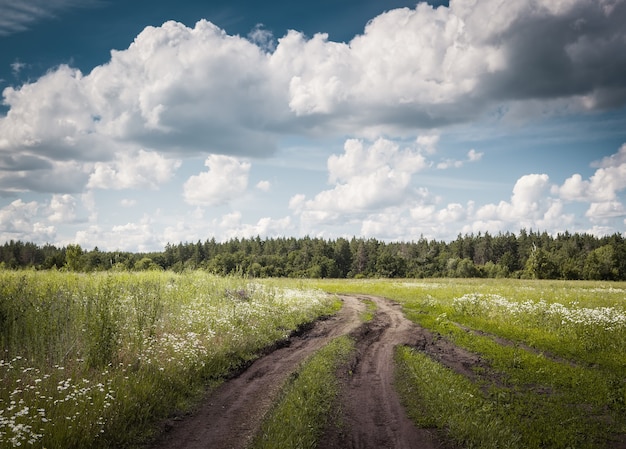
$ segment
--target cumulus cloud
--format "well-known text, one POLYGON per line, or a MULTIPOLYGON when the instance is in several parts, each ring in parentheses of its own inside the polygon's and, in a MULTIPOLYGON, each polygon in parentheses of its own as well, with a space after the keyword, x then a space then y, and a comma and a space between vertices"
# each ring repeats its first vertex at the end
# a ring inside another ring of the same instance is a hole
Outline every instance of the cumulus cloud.
MULTIPOLYGON (((619 74, 626 72, 626 54, 624 50, 626 7, 624 2, 597 2, 574 0, 564 3, 541 0, 527 3, 486 0, 476 4, 460 0, 436 9, 422 2, 414 8, 393 9, 372 19, 360 34, 347 43, 332 42, 322 33, 309 38, 292 30, 275 44, 268 32, 257 26, 247 39, 230 35, 204 19, 191 28, 175 22, 144 29, 126 50, 112 51, 110 61, 93 69, 89 75, 63 65, 32 82, 2 92, 9 113, 0 119, 0 159, 20 153, 25 157, 12 163, 43 166, 70 160, 99 164, 89 179, 90 186, 111 186, 113 179, 129 184, 114 160, 138 147, 150 152, 199 155, 207 152, 231 155, 265 156, 275 151, 279 134, 286 132, 337 132, 371 136, 372 132, 396 134, 475 119, 481 113, 506 102, 569 99, 574 107, 593 108, 617 107, 626 103, 626 82, 619 74)), ((50 12, 76 5, 69 0, 44 3, 32 0, 23 7, 10 7, 9 11, 33 9, 50 12)), ((64 192, 79 191, 84 185, 84 175, 71 186, 33 186, 12 174, 9 179, 25 188, 64 192)), ((418 144, 432 151, 438 137, 418 137, 418 144)), ((456 167, 461 161, 441 161, 440 168, 456 167)), ((481 154, 472 152, 469 161, 481 154)))
POLYGON ((460 168, 468 162, 470 163, 479 161, 482 159, 483 153, 478 152, 472 148, 467 154, 467 159, 465 160, 446 159, 436 164, 436 168, 441 170, 445 169, 454 168, 460 168))
POLYGON ((428 134, 421 134, 416 138, 416 142, 417 146, 423 153, 428 154, 433 154, 437 151, 436 147, 440 139, 440 136, 438 132, 433 132, 428 134))
POLYGON ((437 162, 436 168, 442 170, 452 168, 459 168, 463 166, 463 161, 459 160, 447 159, 443 161, 438 163, 437 162))
POLYGON ((295 231, 291 217, 277 218, 263 217, 252 223, 246 223, 240 211, 234 211, 213 219, 207 220, 197 218, 179 221, 172 225, 165 228, 160 239, 164 242, 194 241, 214 238, 219 241, 223 241, 237 237, 245 237, 249 238, 258 236, 265 237, 280 237, 295 231))
POLYGON ((529 229, 536 229, 565 230, 574 223, 574 214, 566 213, 561 200, 550 196, 550 191, 553 190, 547 174, 530 174, 520 177, 515 184, 510 201, 501 201, 497 204, 486 204, 468 212, 469 223, 463 226, 463 233, 474 233, 487 231, 493 233, 510 230, 529 229))
MULTIPOLYGON (((268 56, 257 46, 244 38, 230 36, 209 22, 199 21, 193 29, 174 22, 145 29, 126 50, 112 52, 111 60, 85 75, 78 70, 64 65, 50 71, 37 80, 17 88, 9 87, 3 91, 4 102, 9 110, 5 117, 0 117, 0 177, 6 176, 14 186, 16 182, 15 168, 21 166, 26 171, 50 169, 55 163, 71 161, 84 167, 96 163, 96 172, 89 180, 92 186, 111 187, 112 177, 129 186, 133 182, 119 177, 125 175, 118 161, 136 157, 137 147, 150 154, 191 155, 214 153, 265 156, 273 152, 276 146, 275 129, 283 116, 288 111, 286 93, 276 87, 267 62, 268 56), (10 165, 3 168, 2 160, 10 165)), ((48 185, 47 191, 81 191, 87 180, 83 175, 71 188, 48 185)), ((24 181, 24 189, 35 188, 24 181)))
POLYGON ((266 180, 261 180, 263 181, 259 181, 256 185, 256 188, 264 192, 268 192, 271 188, 271 184, 270 182, 266 180))
MULTIPOLYGON (((384 135, 395 136, 472 120, 493 109, 508 110, 501 105, 540 102, 550 109, 552 100, 566 102, 559 110, 599 109, 623 106, 626 102, 626 59, 625 42, 626 2, 575 0, 555 3, 551 0, 516 2, 458 0, 437 8, 421 2, 414 8, 393 9, 372 19, 361 33, 346 43, 331 42, 323 33, 309 38, 292 30, 272 44, 271 36, 259 26, 248 37, 230 36, 211 23, 201 19, 192 29, 174 21, 144 29, 126 49, 112 52, 110 61, 85 74, 68 66, 60 66, 35 81, 2 92, 9 113, 0 119, 0 155, 23 153, 42 164, 69 159, 107 163, 119 152, 137 148, 164 153, 195 155, 210 153, 245 156, 267 156, 275 150, 279 136, 285 133, 335 133, 362 136, 384 135)), ((428 149, 437 142, 423 142, 428 149)))
POLYGON ((180 160, 167 159, 158 153, 139 150, 136 154, 128 153, 117 154, 113 161, 96 163, 87 183, 87 188, 114 189, 123 189, 144 187, 154 189, 171 178, 175 170, 179 168, 181 164, 180 160))
POLYGON ((39 214, 41 207, 36 201, 26 202, 20 199, 17 199, 6 206, 0 209, 0 240, 5 241, 14 240, 31 241, 39 243, 45 243, 53 240, 56 234, 56 229, 52 226, 45 223, 40 219, 39 214))
POLYGON ((241 215, 235 215, 221 220, 220 238, 224 240, 239 237, 250 238, 258 236, 271 237, 280 237, 285 235, 293 230, 293 225, 290 217, 286 217, 275 219, 268 217, 261 218, 255 223, 249 224, 241 223, 241 215))
POLYGON ((219 155, 210 155, 205 162, 205 166, 208 167, 208 171, 190 177, 184 184, 184 198, 187 203, 192 205, 207 206, 214 206, 224 204, 236 198, 247 189, 249 172, 251 165, 249 162, 243 162, 234 157, 219 155))
POLYGON ((105 228, 100 225, 92 225, 82 230, 77 231, 71 243, 78 243, 84 248, 89 249, 97 246, 101 249, 109 251, 119 250, 126 251, 150 252, 163 247, 165 243, 159 239, 159 233, 150 217, 145 216, 137 223, 128 223, 121 225, 115 225, 109 228, 105 228))
POLYGON ((618 217, 626 215, 626 210, 621 202, 617 201, 606 201, 608 202, 596 203, 591 203, 589 208, 585 214, 589 219, 593 221, 602 220, 607 218, 618 217))
POLYGON ((485 153, 479 152, 478 152, 474 149, 470 149, 467 155, 468 161, 469 162, 476 162, 481 160, 484 154, 485 153))
POLYGON ((76 217, 75 208, 76 210, 76 200, 72 195, 66 194, 61 195, 57 194, 52 196, 48 209, 49 215, 48 220, 53 223, 65 223, 72 222, 76 217))
POLYGON ((614 57, 618 48, 624 49, 624 30, 621 25, 626 14, 626 6, 623 2, 615 3, 610 11, 597 2, 582 0, 568 2, 567 7, 556 8, 551 0, 503 3, 498 0, 486 0, 479 3, 464 1, 451 2, 450 7, 434 8, 422 2, 414 9, 396 9, 380 15, 369 22, 363 33, 345 45, 327 41, 327 35, 317 35, 307 41, 300 33, 292 32, 280 40, 271 62, 280 62, 291 75, 289 87, 291 110, 300 116, 332 115, 335 121, 346 121, 366 127, 384 123, 390 128, 443 126, 449 123, 472 120, 481 112, 501 103, 538 100, 549 101, 561 98, 570 98, 570 108, 601 108, 614 107, 626 101, 626 82, 616 79, 626 66, 626 56, 614 57), (608 97, 605 92, 611 92, 616 96, 608 97))
POLYGON ((248 34, 248 39, 262 49, 269 53, 273 52, 276 48, 276 42, 272 33, 268 30, 263 27, 263 24, 257 24, 248 34))
POLYGON ((411 184, 412 175, 427 167, 427 161, 418 151, 408 148, 403 150, 394 142, 380 138, 367 148, 361 140, 352 139, 345 141, 343 154, 330 156, 327 163, 330 183, 335 185, 332 189, 320 192, 312 200, 306 200, 301 196, 293 196, 289 205, 296 210, 304 209, 307 216, 321 220, 332 219, 340 214, 360 213, 399 204, 412 195, 411 184))
MULTIPOLYGON (((56 195, 40 204, 12 203, 2 210, 3 228, 14 235, 52 236, 56 230, 53 226, 77 219, 72 198, 80 198, 92 221, 98 218, 93 189, 155 189, 172 179, 184 158, 206 157, 206 170, 189 177, 182 188, 185 203, 199 207, 223 205, 246 193, 251 163, 236 158, 270 157, 285 136, 356 137, 345 142, 343 153, 327 158, 328 188, 315 194, 291 196, 289 207, 304 224, 359 223, 365 233, 412 236, 420 219, 435 236, 468 219, 470 231, 569 223, 564 205, 572 201, 589 203, 588 218, 598 222, 624 213, 620 197, 626 186, 626 145, 611 157, 595 162, 596 172, 587 179, 575 173, 559 186, 551 186, 547 174, 532 174, 519 178, 509 200, 474 207, 453 202, 445 205, 416 188, 416 174, 432 165, 425 157, 435 154, 447 125, 474 121, 492 112, 529 119, 541 114, 567 113, 623 107, 626 103, 626 28, 626 2, 619 0, 516 1, 486 0, 452 0, 449 6, 433 7, 425 3, 389 11, 371 19, 361 34, 344 43, 332 42, 324 33, 308 37, 296 30, 276 39, 259 25, 246 37, 232 36, 204 19, 190 27, 174 22, 144 29, 126 49, 112 51, 110 60, 87 73, 65 65, 53 68, 40 78, 1 92, 7 113, 0 116, 0 195, 15 195, 26 191, 56 195), (412 141, 405 149, 394 141, 412 141)), ((27 27, 35 21, 78 4, 72 0, 29 0, 9 7, 0 20, 0 36, 27 27)), ((219 219, 242 232, 288 229, 294 223, 267 218, 248 225, 235 215, 219 219)), ((115 238, 115 232, 156 232, 148 221, 107 231, 95 225, 79 237, 86 241, 95 236, 115 238)), ((472 148, 464 157, 435 161, 435 168, 445 169, 480 161, 484 154, 472 148)), ((254 187, 267 192, 271 184, 263 179, 254 187)), ((137 238, 136 245, 155 244, 137 238)))
POLYGON ((591 203, 585 215, 592 220, 604 220, 608 218, 622 216, 626 214, 623 204, 619 201, 619 194, 626 189, 626 143, 616 153, 599 161, 595 162, 591 165, 598 168, 588 180, 583 179, 580 174, 575 174, 565 180, 562 186, 555 186, 554 190, 563 200, 591 203))

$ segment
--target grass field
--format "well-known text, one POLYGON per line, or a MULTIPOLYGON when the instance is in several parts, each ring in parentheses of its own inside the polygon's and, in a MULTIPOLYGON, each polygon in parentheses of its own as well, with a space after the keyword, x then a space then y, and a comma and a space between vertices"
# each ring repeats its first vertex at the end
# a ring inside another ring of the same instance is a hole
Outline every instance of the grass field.
POLYGON ((234 277, 222 278, 198 272, 179 275, 168 273, 136 273, 80 274, 53 272, 0 272, 0 448, 21 446, 54 448, 121 447, 138 442, 149 433, 154 421, 198 399, 208 384, 219 382, 224 376, 256 357, 263 348, 286 336, 301 324, 337 310, 338 303, 320 291, 277 287, 268 282, 261 284, 234 277))
MULTIPOLYGON (((297 280, 255 280, 232 277, 222 278, 199 272, 180 274, 161 272, 80 274, 56 272, 0 272, 0 449, 19 446, 52 448, 115 447, 132 446, 150 433, 155 420, 195 402, 203 390, 257 356, 262 349, 319 315, 333 313, 340 305, 322 291, 379 295, 400 302, 407 317, 442 338, 477 355, 481 363, 471 366, 472 376, 461 375, 418 348, 403 347, 396 350, 397 385, 411 416, 419 426, 438 428, 443 437, 463 447, 492 448, 577 448, 618 447, 626 442, 626 283, 606 283, 504 280, 355 280, 351 281, 297 280)), ((301 384, 309 378, 301 373, 298 387, 317 392, 323 375, 313 374, 311 384, 301 384)), ((287 399, 285 412, 276 405, 282 432, 295 404, 287 399)), ((324 358, 338 358, 337 348, 314 360, 313 372, 325 366, 324 358)), ((369 306, 362 320, 369 320, 374 310, 369 306)), ((271 438, 257 444, 273 448, 271 438)))

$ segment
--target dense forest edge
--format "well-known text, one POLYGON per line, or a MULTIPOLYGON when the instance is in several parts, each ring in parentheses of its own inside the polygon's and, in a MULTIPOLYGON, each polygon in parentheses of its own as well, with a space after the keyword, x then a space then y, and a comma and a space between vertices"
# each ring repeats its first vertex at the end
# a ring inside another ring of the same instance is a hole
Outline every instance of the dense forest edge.
POLYGON ((253 277, 360 278, 378 277, 383 278, 471 277, 588 280, 626 280, 626 238, 620 234, 598 237, 592 235, 566 232, 552 236, 545 232, 527 231, 523 229, 517 235, 512 233, 459 235, 455 241, 445 242, 422 238, 412 242, 384 242, 373 238, 331 239, 305 237, 259 238, 235 238, 225 242, 218 242, 214 239, 192 243, 167 244, 162 252, 138 253, 118 251, 101 251, 96 247, 89 251, 76 244, 60 247, 11 240, 0 246, 0 269, 31 269, 42 270, 59 269, 85 272, 115 270, 170 270, 176 272, 200 269, 222 275, 238 274, 253 277))

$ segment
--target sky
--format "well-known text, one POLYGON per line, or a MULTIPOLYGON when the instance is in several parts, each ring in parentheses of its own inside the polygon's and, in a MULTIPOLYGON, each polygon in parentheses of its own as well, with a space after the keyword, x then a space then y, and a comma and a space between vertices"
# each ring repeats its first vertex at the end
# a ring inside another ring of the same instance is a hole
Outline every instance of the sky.
POLYGON ((0 0, 0 242, 17 240, 61 246, 76 242, 86 249, 141 252, 160 251, 169 243, 256 237, 374 238, 385 241, 454 240, 458 235, 534 231, 626 235, 626 0, 460 0, 421 2, 397 0, 319 0, 315 2, 232 0, 132 0, 0 0))

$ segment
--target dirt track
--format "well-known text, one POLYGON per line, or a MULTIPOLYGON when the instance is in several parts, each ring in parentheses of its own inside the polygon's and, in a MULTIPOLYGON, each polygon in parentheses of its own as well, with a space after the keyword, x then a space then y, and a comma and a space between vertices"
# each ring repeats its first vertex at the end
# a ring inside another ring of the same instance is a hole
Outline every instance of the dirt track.
POLYGON ((226 449, 244 449, 258 429, 263 417, 277 397, 281 385, 306 357, 318 350, 331 339, 341 335, 350 334, 356 338, 357 352, 351 371, 343 376, 344 383, 341 404, 340 426, 328 428, 319 444, 319 448, 373 448, 439 448, 429 431, 415 427, 407 417, 393 388, 393 348, 399 344, 425 345, 433 340, 403 316, 399 306, 381 298, 369 296, 343 296, 344 306, 338 314, 330 319, 317 322, 311 330, 300 336, 293 338, 288 346, 278 349, 256 361, 239 376, 226 382, 209 395, 199 410, 182 420, 173 422, 152 449, 198 449, 203 448, 226 449), (376 301, 378 308, 373 320, 364 324, 359 315, 366 309, 361 299, 376 301))

